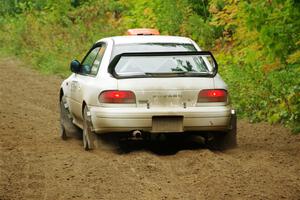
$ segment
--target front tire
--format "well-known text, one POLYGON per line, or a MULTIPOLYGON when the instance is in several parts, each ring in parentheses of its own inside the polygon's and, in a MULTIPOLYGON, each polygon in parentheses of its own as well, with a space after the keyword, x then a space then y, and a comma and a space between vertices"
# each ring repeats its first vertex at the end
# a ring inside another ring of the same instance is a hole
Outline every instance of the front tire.
POLYGON ((67 138, 67 135, 66 131, 63 125, 61 123, 60 132, 60 138, 63 140, 67 140, 68 136, 67 138))

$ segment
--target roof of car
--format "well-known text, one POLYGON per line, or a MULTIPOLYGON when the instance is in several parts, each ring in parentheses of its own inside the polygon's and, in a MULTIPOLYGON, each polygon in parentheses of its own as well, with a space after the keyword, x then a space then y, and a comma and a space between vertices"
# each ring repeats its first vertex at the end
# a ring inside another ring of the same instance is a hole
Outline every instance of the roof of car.
POLYGON ((174 36, 160 36, 154 35, 156 36, 117 36, 103 39, 111 39, 113 40, 115 45, 121 44, 146 43, 187 43, 191 44, 192 42, 192 40, 188 38, 184 37, 174 36))

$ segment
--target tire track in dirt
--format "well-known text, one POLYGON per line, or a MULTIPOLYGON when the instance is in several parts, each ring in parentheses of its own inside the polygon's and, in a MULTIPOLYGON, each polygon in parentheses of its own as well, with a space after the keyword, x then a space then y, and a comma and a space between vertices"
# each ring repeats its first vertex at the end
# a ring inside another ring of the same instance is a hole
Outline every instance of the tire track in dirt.
POLYGON ((241 120, 238 125, 238 136, 239 148, 223 152, 213 152, 206 149, 202 144, 189 141, 183 141, 177 144, 161 143, 155 146, 139 144, 128 153, 120 153, 116 146, 92 152, 85 152, 81 145, 81 140, 73 139, 62 141, 59 137, 58 90, 62 80, 58 77, 42 75, 26 67, 12 58, 0 60, 0 162, 0 200, 27 199, 43 199, 47 200, 58 199, 187 199, 290 199, 300 200, 300 135, 294 136, 286 129, 278 125, 272 126, 264 123, 250 124, 241 120))

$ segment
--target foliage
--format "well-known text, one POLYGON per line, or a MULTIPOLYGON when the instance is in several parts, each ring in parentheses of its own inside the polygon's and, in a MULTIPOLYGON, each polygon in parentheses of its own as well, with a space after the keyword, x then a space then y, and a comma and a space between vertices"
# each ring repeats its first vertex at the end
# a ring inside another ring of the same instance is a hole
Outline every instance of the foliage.
POLYGON ((35 1, 26 1, 26 3, 21 2, 16 6, 20 11, 17 15, 1 18, 1 33, 0 40, 5 46, 5 51, 18 56, 31 63, 37 68, 44 72, 64 75, 68 75, 68 63, 74 57, 83 57, 83 53, 87 51, 93 42, 102 37, 113 35, 119 32, 117 20, 111 19, 112 13, 109 6, 108 1, 97 1, 92 5, 87 2, 79 7, 75 9, 72 4, 64 0, 56 1, 48 0, 44 5, 37 4, 38 0, 35 1), (107 21, 113 21, 108 24, 107 21), (100 7, 103 9, 98 9, 100 7))
POLYGON ((294 127, 294 131, 299 131, 300 123, 300 107, 299 103, 300 95, 300 52, 299 39, 300 23, 298 19, 300 18, 300 5, 292 0, 284 1, 269 1, 255 0, 250 3, 246 1, 222 1, 222 6, 217 7, 221 1, 212 1, 210 7, 213 17, 210 23, 214 26, 222 27, 223 31, 223 36, 217 39, 217 49, 218 55, 223 67, 221 72, 232 90, 232 99, 240 114, 248 117, 253 121, 258 121, 265 120, 271 123, 284 123, 294 127))
POLYGON ((103 37, 114 35, 123 35, 128 28, 145 27, 158 28, 162 34, 189 36, 205 49, 214 51, 220 66, 220 73, 229 85, 232 101, 241 117, 247 117, 252 121, 268 121, 272 123, 283 123, 293 128, 295 132, 300 132, 300 2, 295 0, 227 0, 141 0, 137 1, 129 0, 0 0, 0 41, 2 45, 0 51, 17 56, 26 61, 45 73, 58 74, 64 76, 68 74, 68 62, 75 57, 82 58, 92 43, 103 37))

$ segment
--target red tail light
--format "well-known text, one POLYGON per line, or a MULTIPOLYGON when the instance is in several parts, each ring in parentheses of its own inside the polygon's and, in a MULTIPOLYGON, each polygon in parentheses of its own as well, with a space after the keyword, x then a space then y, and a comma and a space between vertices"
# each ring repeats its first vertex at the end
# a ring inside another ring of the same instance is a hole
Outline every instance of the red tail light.
POLYGON ((113 90, 109 91, 104 91, 99 95, 99 99, 100 103, 120 103, 129 104, 136 103, 136 101, 135 94, 131 91, 124 91, 113 90))
POLYGON ((216 89, 214 90, 201 90, 199 93, 198 97, 198 101, 199 103, 210 102, 226 102, 227 100, 227 91, 222 89, 216 89))

